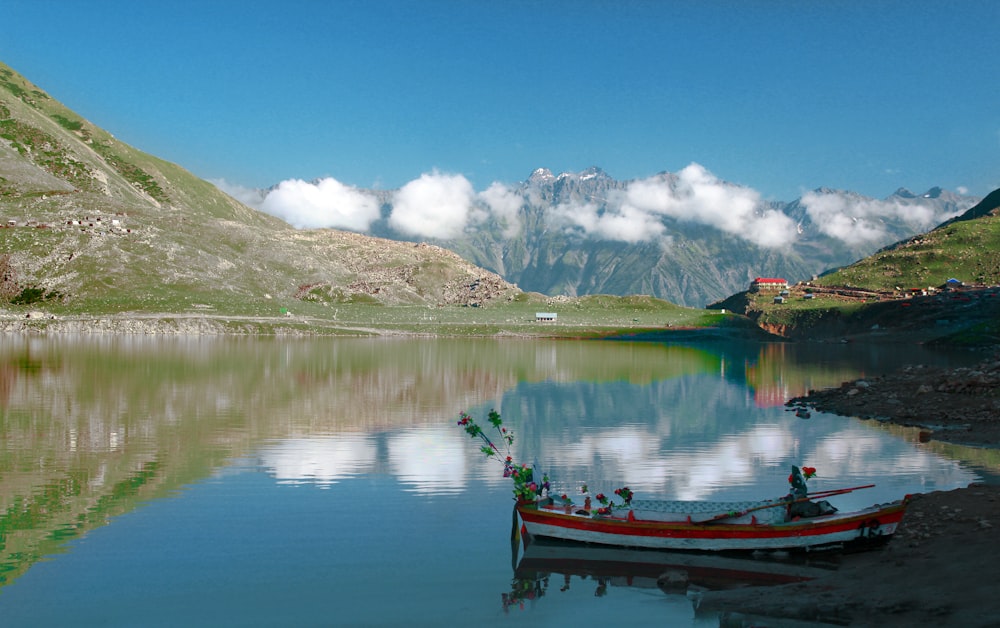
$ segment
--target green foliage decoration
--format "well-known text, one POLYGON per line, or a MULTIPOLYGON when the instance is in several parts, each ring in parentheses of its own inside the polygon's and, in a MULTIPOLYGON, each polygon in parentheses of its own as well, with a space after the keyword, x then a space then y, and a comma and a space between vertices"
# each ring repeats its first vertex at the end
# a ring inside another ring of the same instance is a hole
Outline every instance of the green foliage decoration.
POLYGON ((471 416, 464 412, 460 413, 460 417, 457 423, 462 428, 474 439, 479 439, 484 443, 479 449, 487 458, 497 460, 503 464, 503 477, 512 479, 514 483, 513 493, 518 501, 534 501, 548 492, 549 488, 549 481, 547 476, 543 476, 540 482, 534 478, 534 469, 525 464, 519 464, 514 462, 510 453, 514 440, 514 436, 512 432, 503 426, 500 414, 491 409, 488 416, 488 421, 499 436, 500 441, 504 443, 506 456, 502 458, 501 451, 497 446, 471 416))

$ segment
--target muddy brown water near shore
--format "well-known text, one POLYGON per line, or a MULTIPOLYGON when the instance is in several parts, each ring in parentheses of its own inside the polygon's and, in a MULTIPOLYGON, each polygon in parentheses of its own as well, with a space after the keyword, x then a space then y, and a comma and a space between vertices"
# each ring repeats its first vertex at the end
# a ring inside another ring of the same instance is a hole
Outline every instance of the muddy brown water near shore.
MULTIPOLYGON (((847 555, 837 571, 814 581, 774 587, 759 587, 705 593, 699 602, 699 612, 722 613, 721 626, 836 625, 863 626, 1000 626, 1000 601, 995 584, 1000 580, 1000 562, 997 558, 1000 540, 1000 485, 979 484, 960 489, 912 496, 903 521, 893 539, 882 549, 847 555)), ((919 427, 922 441, 937 440, 984 447, 1000 447, 1000 357, 993 357, 969 368, 941 369, 914 365, 889 375, 844 383, 838 388, 814 392, 787 402, 791 407, 810 407, 824 412, 919 427)))

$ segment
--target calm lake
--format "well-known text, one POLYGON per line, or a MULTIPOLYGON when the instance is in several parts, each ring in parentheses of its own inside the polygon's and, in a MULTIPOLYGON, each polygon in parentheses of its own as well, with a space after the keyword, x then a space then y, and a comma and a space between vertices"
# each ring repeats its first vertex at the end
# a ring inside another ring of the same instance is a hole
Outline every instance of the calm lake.
POLYGON ((908 363, 968 365, 979 355, 938 353, 915 347, 800 344, 676 344, 591 341, 95 337, 0 337, 0 622, 5 626, 197 626, 598 625, 626 618, 633 625, 719 626, 719 616, 696 612, 698 566, 669 567, 672 557, 640 552, 574 554, 576 548, 528 548, 512 542, 512 484, 455 423, 462 410, 486 425, 486 412, 495 407, 515 434, 514 456, 549 473, 556 491, 576 496, 585 481, 594 493, 628 485, 638 498, 742 500, 782 496, 791 464, 817 467, 811 491, 877 483, 876 487, 831 499, 842 510, 897 499, 908 493, 959 487, 997 471, 974 450, 918 442, 916 431, 814 412, 805 420, 783 406, 787 398, 908 363), (692 583, 675 592, 656 588, 656 576, 669 568, 689 570, 692 583))

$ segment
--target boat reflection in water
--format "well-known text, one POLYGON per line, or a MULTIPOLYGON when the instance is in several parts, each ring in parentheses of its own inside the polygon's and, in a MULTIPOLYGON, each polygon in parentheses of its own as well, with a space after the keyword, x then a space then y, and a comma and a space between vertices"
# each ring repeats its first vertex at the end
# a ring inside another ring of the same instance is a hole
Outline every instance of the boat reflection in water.
POLYGON ((752 554, 699 553, 644 549, 634 549, 583 544, 544 538, 534 538, 524 544, 522 553, 514 546, 516 563, 510 592, 502 595, 504 611, 519 608, 552 592, 554 587, 562 593, 576 586, 594 587, 594 596, 605 596, 609 587, 657 588, 669 595, 685 595, 696 605, 701 591, 785 584, 815 579, 839 567, 839 556, 835 554, 818 555, 781 552, 760 552, 752 554))

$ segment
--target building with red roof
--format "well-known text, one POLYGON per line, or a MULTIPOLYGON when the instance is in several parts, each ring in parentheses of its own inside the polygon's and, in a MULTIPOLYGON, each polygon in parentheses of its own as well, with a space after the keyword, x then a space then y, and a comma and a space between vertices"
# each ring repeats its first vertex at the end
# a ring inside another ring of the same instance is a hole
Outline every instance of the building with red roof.
POLYGON ((750 292, 765 292, 785 290, 789 287, 786 279, 782 278, 771 278, 757 277, 750 283, 750 292))

